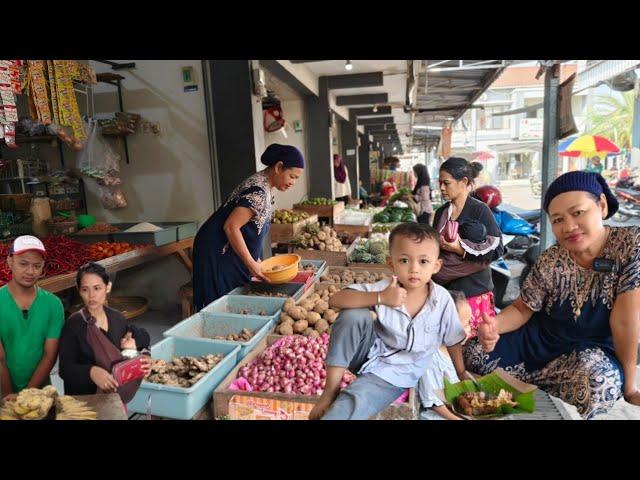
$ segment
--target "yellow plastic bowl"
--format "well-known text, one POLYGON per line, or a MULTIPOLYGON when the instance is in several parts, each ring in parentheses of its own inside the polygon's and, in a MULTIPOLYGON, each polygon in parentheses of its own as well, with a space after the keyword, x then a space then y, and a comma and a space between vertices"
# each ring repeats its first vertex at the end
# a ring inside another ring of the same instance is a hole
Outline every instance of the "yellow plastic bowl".
POLYGON ((284 254, 275 256, 261 262, 262 272, 272 283, 277 284, 289 282, 297 276, 298 272, 298 266, 301 259, 299 255, 293 254, 284 254), (275 272, 274 268, 278 268, 275 272))

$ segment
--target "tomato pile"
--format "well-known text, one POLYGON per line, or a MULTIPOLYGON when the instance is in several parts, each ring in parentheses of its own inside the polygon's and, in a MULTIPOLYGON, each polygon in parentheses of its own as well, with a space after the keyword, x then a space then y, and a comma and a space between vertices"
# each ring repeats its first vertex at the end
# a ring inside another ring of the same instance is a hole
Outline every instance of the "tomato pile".
POLYGON ((124 242, 111 242, 104 241, 89 245, 89 253, 93 259, 97 261, 134 250, 147 247, 149 245, 141 245, 131 244, 124 242))

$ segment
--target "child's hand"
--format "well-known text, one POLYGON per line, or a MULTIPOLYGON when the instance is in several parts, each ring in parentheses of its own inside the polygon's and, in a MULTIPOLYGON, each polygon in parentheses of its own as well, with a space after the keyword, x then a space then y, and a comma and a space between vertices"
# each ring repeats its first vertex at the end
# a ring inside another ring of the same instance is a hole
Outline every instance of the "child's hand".
POLYGON ((398 307, 404 304, 406 300, 407 296, 407 291, 403 288, 398 285, 398 281, 397 276, 393 276, 390 285, 386 289, 381 292, 381 302, 385 305, 392 307, 398 307))
POLYGON ((137 346, 135 340, 132 335, 132 332, 127 332, 123 338, 122 337, 120 346, 121 350, 128 349, 132 349, 137 350, 137 346))

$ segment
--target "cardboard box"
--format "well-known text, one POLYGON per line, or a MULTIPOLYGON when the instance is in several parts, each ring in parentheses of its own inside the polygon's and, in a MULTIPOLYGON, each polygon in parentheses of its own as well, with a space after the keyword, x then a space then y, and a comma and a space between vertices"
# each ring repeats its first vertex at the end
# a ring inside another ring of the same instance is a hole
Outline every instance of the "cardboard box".
MULTIPOLYGON (((232 420, 306 420, 310 411, 318 400, 320 396, 298 395, 289 395, 282 393, 275 393, 239 391, 228 390, 229 385, 237 378, 239 370, 257 357, 269 346, 278 340, 281 336, 270 335, 267 339, 257 345, 255 349, 237 365, 215 390, 213 396, 213 404, 214 418, 227 417, 232 420)), ((415 390, 411 388, 408 402, 401 404, 393 404, 371 419, 378 420, 394 420, 417 419, 419 414, 419 403, 415 390)))
POLYGON ((299 210, 304 211, 310 214, 314 214, 323 219, 328 219, 331 225, 333 225, 345 208, 344 202, 341 201, 336 203, 336 205, 310 205, 294 204, 293 207, 294 210, 299 210))
POLYGON ((310 223, 318 223, 318 215, 313 214, 308 218, 292 224, 279 224, 271 223, 269 232, 270 234, 272 243, 286 243, 288 242, 302 231, 304 226, 310 223))

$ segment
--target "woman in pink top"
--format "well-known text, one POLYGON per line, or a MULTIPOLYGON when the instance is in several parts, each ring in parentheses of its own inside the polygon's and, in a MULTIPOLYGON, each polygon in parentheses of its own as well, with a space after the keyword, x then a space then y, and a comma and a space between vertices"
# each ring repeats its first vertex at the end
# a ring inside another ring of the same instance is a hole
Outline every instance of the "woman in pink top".
POLYGON ((417 181, 412 193, 416 202, 418 202, 420 209, 418 216, 418 222, 423 223, 431 224, 433 219, 433 208, 431 200, 430 177, 427 169, 424 164, 416 164, 413 168, 417 181))

